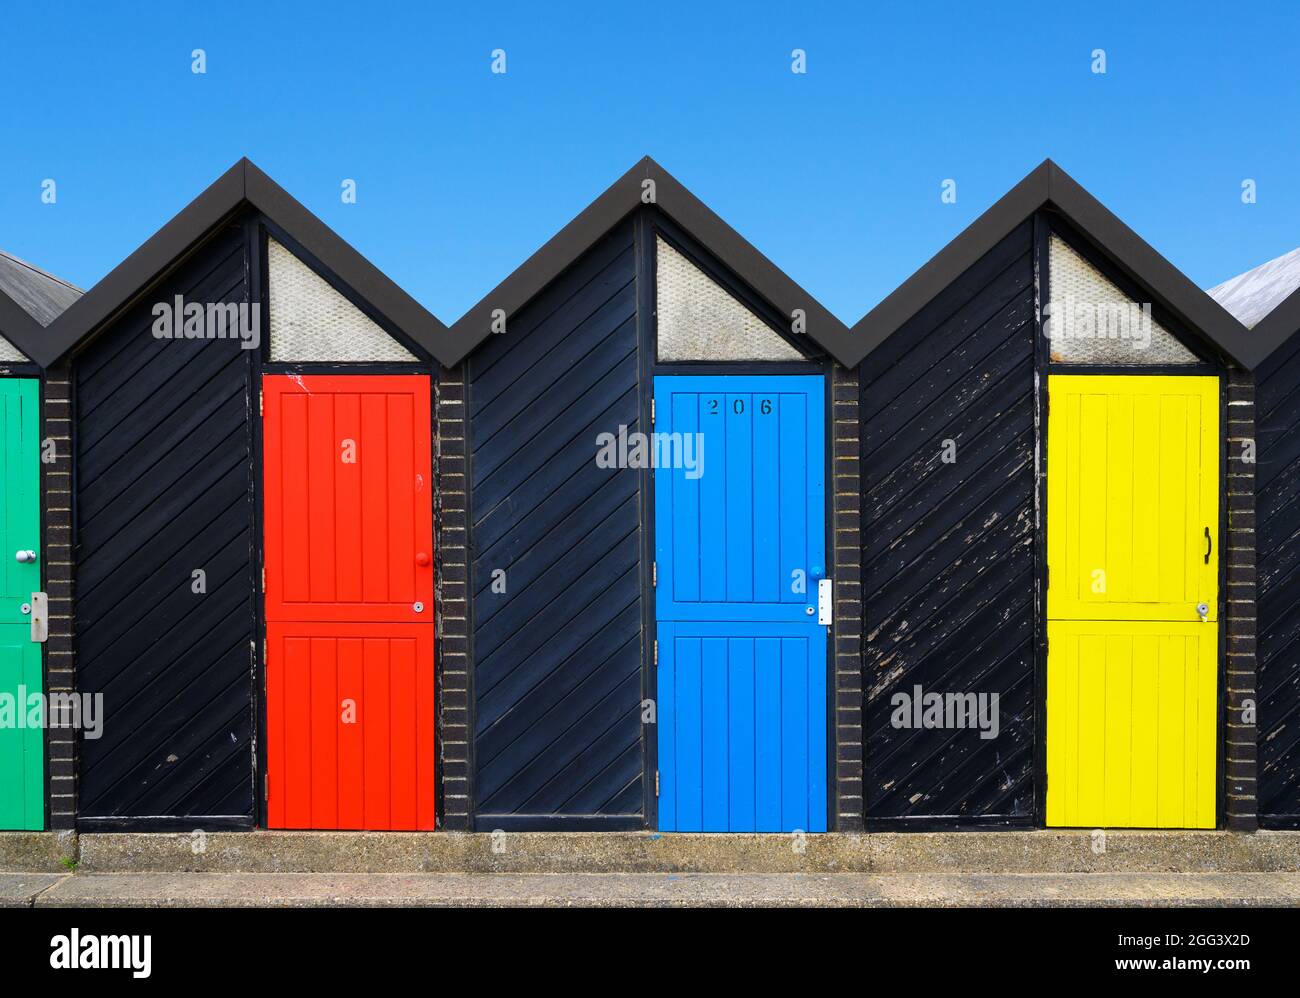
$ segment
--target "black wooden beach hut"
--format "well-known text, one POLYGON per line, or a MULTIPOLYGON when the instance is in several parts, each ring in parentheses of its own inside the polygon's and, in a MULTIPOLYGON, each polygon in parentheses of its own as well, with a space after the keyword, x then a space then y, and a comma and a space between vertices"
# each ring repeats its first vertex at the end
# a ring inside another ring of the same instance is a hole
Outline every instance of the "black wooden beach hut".
MULTIPOLYGON (((286 679, 295 659, 288 643, 267 651, 271 641, 340 645, 358 602, 314 589, 268 626, 265 520, 268 478, 285 481, 285 468, 263 466, 264 381, 293 382, 307 406, 333 405, 330 391, 313 392, 310 379, 321 373, 404 375, 430 383, 428 340, 437 321, 249 161, 242 159, 32 341, 32 356, 48 371, 69 379, 73 452, 71 617, 76 690, 103 698, 105 721, 100 737, 79 737, 75 749, 75 815, 83 831, 252 828, 278 813, 298 827, 338 827, 344 820, 326 788, 356 781, 338 779, 337 756, 312 749, 335 741, 338 710, 330 705, 328 725, 315 725, 294 710, 310 700, 309 683, 332 668, 316 662, 286 679), (272 786, 266 777, 278 760, 298 775, 272 786), (290 705, 268 718, 268 686, 290 705)), ((433 663, 430 655, 425 670, 427 740, 412 739, 405 760, 426 753, 427 822, 433 822, 433 663)), ((318 545, 336 508, 275 510, 278 522, 313 524, 301 545, 318 545)), ((357 819, 373 828, 395 820, 386 812, 357 819)), ((276 561, 269 582, 283 596, 282 564, 276 561)), ((431 469, 424 469, 422 499, 429 505, 431 469)), ((415 570, 414 551, 404 552, 403 576, 415 570)), ((425 402, 422 431, 426 447, 432 435, 425 402)), ((285 450, 296 458, 303 450, 287 441, 285 450)), ((372 698, 364 716, 380 716, 372 698)), ((432 607, 425 640, 432 645, 432 607)))
POLYGON ((835 394, 847 390, 834 358, 849 347, 846 328, 658 165, 647 158, 633 168, 453 326, 438 384, 440 641, 446 825, 479 830, 620 830, 817 831, 839 827, 846 806, 851 824, 861 778, 856 755, 860 663, 855 639, 832 621, 832 583, 852 589, 857 560, 835 557, 833 441, 826 432, 835 394), (653 465, 634 457, 638 439, 704 442, 704 468, 653 465))
POLYGON ((1249 327, 1258 353, 1264 358, 1255 369, 1256 412, 1255 462, 1258 608, 1257 638, 1258 684, 1255 702, 1258 736, 1258 809, 1260 825, 1271 828, 1300 828, 1300 530, 1300 335, 1300 250, 1296 250, 1217 287, 1210 292, 1249 327))
POLYGON ((865 814, 868 827, 1250 827, 1255 817, 1253 723, 1243 709, 1254 696, 1252 467, 1242 445, 1254 436, 1251 370, 1261 354, 1246 329, 1049 160, 1029 175, 854 327, 861 362, 862 576, 865 611, 865 814))

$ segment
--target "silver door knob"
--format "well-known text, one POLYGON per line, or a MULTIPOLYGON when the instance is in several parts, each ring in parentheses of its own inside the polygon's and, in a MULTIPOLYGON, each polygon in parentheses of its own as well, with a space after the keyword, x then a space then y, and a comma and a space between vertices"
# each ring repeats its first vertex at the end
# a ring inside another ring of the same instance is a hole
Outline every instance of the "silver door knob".
POLYGON ((1196 609, 1197 612, 1203 622, 1208 620, 1209 607, 1207 603, 1202 602, 1197 604, 1196 609))
POLYGON ((37 557, 35 551, 31 550, 18 550, 15 555, 17 563, 34 563, 37 557))

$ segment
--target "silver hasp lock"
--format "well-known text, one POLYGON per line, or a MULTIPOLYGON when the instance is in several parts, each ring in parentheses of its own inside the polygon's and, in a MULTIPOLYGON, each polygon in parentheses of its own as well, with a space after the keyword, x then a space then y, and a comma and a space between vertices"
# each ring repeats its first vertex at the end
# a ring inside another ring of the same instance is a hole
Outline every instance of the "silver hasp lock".
POLYGON ((833 582, 829 579, 822 579, 817 582, 818 596, 818 623, 822 625, 831 625, 833 621, 833 582))
POLYGON ((45 592, 33 592, 31 596, 30 611, 30 626, 31 642, 45 643, 48 636, 48 598, 45 592))

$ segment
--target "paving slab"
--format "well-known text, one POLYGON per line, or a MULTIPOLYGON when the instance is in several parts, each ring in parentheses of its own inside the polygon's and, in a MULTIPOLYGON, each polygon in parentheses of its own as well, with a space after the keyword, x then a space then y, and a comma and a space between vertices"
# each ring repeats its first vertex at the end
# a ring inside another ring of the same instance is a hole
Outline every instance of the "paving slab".
POLYGON ((34 898, 38 907, 415 907, 419 906, 636 907, 900 907, 1211 906, 1300 906, 1300 874, 763 874, 79 874, 46 886, 34 898))
POLYGON ((0 873, 0 908, 30 907, 37 896, 51 888, 62 880, 70 878, 70 874, 26 873, 0 873))

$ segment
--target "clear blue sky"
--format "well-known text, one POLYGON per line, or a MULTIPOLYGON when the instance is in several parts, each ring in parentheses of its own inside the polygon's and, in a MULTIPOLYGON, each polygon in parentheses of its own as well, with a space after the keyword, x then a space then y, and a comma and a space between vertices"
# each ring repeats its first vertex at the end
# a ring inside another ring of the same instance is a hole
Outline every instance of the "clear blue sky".
POLYGON ((1300 244, 1300 2, 1230 3, 736 3, 538 3, 37 3, 9 0, 0 23, 0 246, 88 288, 242 155, 247 155, 444 321, 452 322, 644 154, 649 153, 842 319, 854 322, 1046 156, 1050 156, 1198 283, 1206 287, 1300 244), (342 179, 358 181, 358 204, 340 203, 342 179), (940 183, 957 180, 958 203, 940 204, 940 183), (193 48, 207 50, 207 75, 189 70, 193 48), (44 178, 57 180, 57 205, 39 201, 44 178), (490 73, 490 52, 505 49, 508 73, 490 73), (1258 183, 1258 204, 1241 204, 1244 178, 1258 183), (807 51, 807 74, 789 71, 794 48, 807 51), (1106 51, 1107 74, 1089 71, 1094 48, 1106 51))

